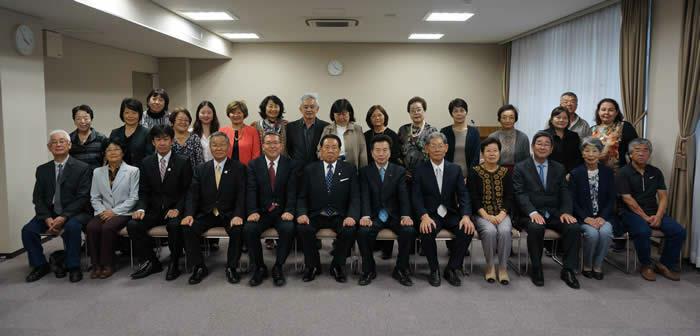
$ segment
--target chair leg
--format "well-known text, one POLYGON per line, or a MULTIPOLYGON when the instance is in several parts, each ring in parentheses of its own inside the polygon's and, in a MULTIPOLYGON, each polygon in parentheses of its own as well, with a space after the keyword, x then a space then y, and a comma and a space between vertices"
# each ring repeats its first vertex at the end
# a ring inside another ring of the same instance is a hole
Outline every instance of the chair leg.
POLYGON ((130 264, 132 271, 134 268, 134 263, 133 246, 133 242, 130 237, 129 239, 130 245, 130 264))

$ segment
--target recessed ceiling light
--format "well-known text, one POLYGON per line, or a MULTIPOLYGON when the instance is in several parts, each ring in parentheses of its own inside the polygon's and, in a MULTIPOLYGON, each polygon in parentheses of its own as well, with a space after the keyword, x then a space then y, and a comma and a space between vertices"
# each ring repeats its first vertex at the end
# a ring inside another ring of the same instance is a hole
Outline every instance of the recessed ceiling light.
POLYGON ((426 21, 446 21, 450 22, 459 21, 466 21, 474 15, 473 13, 463 12, 456 12, 452 13, 448 12, 432 12, 427 15, 424 19, 426 21))
POLYGON ((437 33, 414 33, 409 36, 409 39, 418 40, 436 40, 441 39, 444 35, 445 34, 437 33))
POLYGON ((259 39, 259 36, 255 33, 222 33, 223 36, 229 39, 259 39))
POLYGON ((207 11, 209 12, 201 11, 182 11, 181 14, 192 20, 197 21, 231 21, 239 19, 227 12, 221 11, 207 11))

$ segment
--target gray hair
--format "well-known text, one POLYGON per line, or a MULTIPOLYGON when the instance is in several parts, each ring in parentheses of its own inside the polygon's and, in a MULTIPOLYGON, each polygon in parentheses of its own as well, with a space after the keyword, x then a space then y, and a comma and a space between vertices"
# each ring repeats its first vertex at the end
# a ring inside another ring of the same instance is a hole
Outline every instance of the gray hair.
POLYGON ((636 138, 629 143, 628 148, 628 154, 630 154, 631 155, 634 149, 634 147, 641 145, 646 145, 649 150, 650 155, 653 151, 652 143, 648 139, 644 138, 636 138))
POLYGON ((442 133, 437 131, 432 133, 431 133, 426 140, 426 144, 431 142, 431 140, 436 139, 442 139, 440 140, 444 143, 442 144, 447 144, 447 139, 445 135, 442 133))
POLYGON ((227 143, 230 145, 230 140, 226 133, 219 131, 218 131, 211 134, 208 139, 209 139, 210 143, 211 143, 212 139, 216 137, 221 137, 225 138, 227 143))
POLYGON ((300 99, 300 105, 304 103, 305 100, 312 99, 314 100, 316 106, 318 106, 318 94, 309 92, 302 95, 300 99))
POLYGON ((597 151, 602 151, 604 147, 604 146, 601 140, 595 137, 589 136, 582 139, 580 147, 580 150, 583 152, 584 149, 589 146, 593 146, 599 150, 597 151))
POLYGON ((47 144, 50 143, 51 139, 51 137, 57 134, 63 135, 61 136, 69 141, 67 142, 71 142, 70 136, 68 132, 64 130, 60 129, 59 129, 51 131, 48 135, 48 140, 47 144))

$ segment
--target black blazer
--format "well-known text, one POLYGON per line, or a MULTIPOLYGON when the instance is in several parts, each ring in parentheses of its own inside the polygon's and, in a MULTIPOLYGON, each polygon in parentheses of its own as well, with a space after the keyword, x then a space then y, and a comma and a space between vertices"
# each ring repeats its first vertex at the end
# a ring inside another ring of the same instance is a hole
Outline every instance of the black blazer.
POLYGON ((418 218, 427 213, 432 217, 436 217, 438 208, 441 204, 446 207, 448 213, 459 217, 471 215, 472 210, 468 192, 460 166, 445 160, 442 185, 442 193, 440 193, 436 178, 431 161, 427 160, 419 163, 416 167, 413 176, 413 182, 411 195, 413 207, 418 218))
POLYGON ((297 163, 283 155, 280 156, 275 176, 275 185, 273 189, 270 183, 267 161, 265 155, 262 155, 248 163, 247 171, 246 196, 247 214, 257 213, 261 214, 266 213, 273 215, 278 216, 285 212, 295 213, 297 193, 297 179, 296 175, 297 163), (271 212, 267 212, 273 202, 279 205, 271 212))
POLYGON ((321 135, 324 129, 329 123, 317 118, 311 130, 313 133, 311 142, 305 144, 304 135, 304 130, 306 127, 303 118, 287 124, 286 151, 291 159, 301 162, 305 164, 317 161, 319 160, 317 154, 317 146, 321 138, 321 135))
MULTIPOLYGON (((587 217, 593 217, 593 213, 590 195, 590 188, 587 169, 586 165, 580 165, 570 172, 570 187, 573 205, 573 214, 581 223, 587 217)), ((613 170, 603 164, 598 164, 599 173, 598 194, 598 217, 603 217, 606 221, 614 223, 614 207, 617 195, 614 174, 613 170)))
POLYGON ((192 180, 186 200, 185 216, 192 216, 199 217, 211 213, 214 208, 217 208, 220 214, 225 220, 229 220, 235 217, 242 217, 245 221, 245 168, 240 162, 229 159, 227 159, 224 165, 218 190, 217 191, 214 168, 214 159, 199 165, 195 168, 192 180))
POLYGON ((548 167, 546 180, 547 186, 546 191, 540 181, 538 172, 533 159, 531 158, 521 161, 515 165, 513 176, 513 186, 515 197, 522 215, 526 217, 534 211, 539 212, 543 217, 546 211, 552 216, 558 217, 564 213, 572 214, 572 202, 571 197, 565 177, 566 173, 563 165, 553 160, 548 160, 548 167))
MULTIPOLYGON (((472 126, 468 126, 465 145, 465 156, 467 163, 466 171, 469 172, 471 167, 479 164, 480 150, 480 138, 478 129, 472 126)), ((446 136, 447 140, 448 148, 445 159, 450 162, 454 162, 455 146, 456 138, 452 126, 448 126, 441 129, 440 132, 446 136)))
POLYGON ((312 217, 318 216, 325 209, 329 207, 336 211, 340 217, 351 217, 357 221, 360 217, 361 209, 360 189, 358 181, 357 171, 354 165, 344 161, 336 161, 331 191, 327 192, 325 180, 326 163, 322 161, 308 164, 303 171, 301 188, 297 202, 297 216, 305 215, 312 217))
POLYGON ((360 180, 362 208, 362 216, 369 216, 374 220, 378 218, 378 214, 381 209, 386 209, 390 218, 398 219, 402 216, 411 216, 410 200, 405 179, 406 169, 396 164, 389 162, 385 174, 384 180, 382 183, 376 163, 371 163, 360 170, 360 180))
POLYGON ((148 156, 143 160, 140 169, 139 192, 139 198, 137 209, 145 210, 147 214, 151 212, 158 214, 171 209, 177 209, 180 213, 184 213, 185 209, 185 200, 192 178, 193 171, 187 157, 178 155, 171 151, 171 156, 169 160, 164 179, 161 182, 160 171, 160 165, 157 153, 148 156))
POLYGON ((559 137, 554 129, 550 127, 544 131, 551 134, 553 138, 553 149, 552 153, 548 158, 563 164, 567 173, 583 163, 582 152, 581 154, 580 145, 581 141, 578 134, 568 129, 564 129, 564 137, 563 139, 559 137))
POLYGON ((376 133, 371 129, 365 132, 364 133, 365 141, 367 148, 368 163, 374 162, 371 152, 371 141, 375 135, 382 134, 388 136, 392 140, 391 151, 390 162, 401 165, 401 142, 398 134, 389 128, 385 128, 384 133, 376 133))
POLYGON ((58 182, 61 186, 61 203, 63 208, 61 213, 55 213, 53 203, 56 185, 56 168, 53 160, 39 166, 36 170, 36 180, 33 192, 33 201, 35 208, 35 214, 36 218, 42 221, 49 217, 62 216, 67 219, 75 216, 83 212, 90 200, 90 195, 92 175, 92 171, 89 165, 75 158, 69 157, 65 164, 61 178, 58 182))
POLYGON ((138 125, 133 134, 127 139, 125 132, 125 126, 122 126, 113 130, 110 135, 109 139, 115 139, 126 145, 126 151, 123 160, 128 164, 133 166, 140 167, 143 160, 146 156, 154 153, 154 148, 150 139, 149 130, 141 125, 138 125))

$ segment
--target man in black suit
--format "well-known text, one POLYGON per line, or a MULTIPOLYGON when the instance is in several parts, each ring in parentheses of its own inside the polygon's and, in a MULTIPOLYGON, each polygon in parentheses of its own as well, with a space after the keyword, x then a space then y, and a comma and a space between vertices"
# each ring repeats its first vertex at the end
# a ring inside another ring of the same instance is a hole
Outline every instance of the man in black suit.
POLYGON ((286 134, 286 146, 287 152, 292 159, 306 164, 318 161, 317 148, 323 129, 330 124, 316 117, 319 110, 318 100, 316 94, 304 94, 301 98, 299 109, 303 117, 287 125, 286 134))
POLYGON ((333 261, 330 268, 330 274, 339 282, 346 282, 347 278, 344 271, 347 255, 354 241, 355 225, 360 213, 360 190, 358 182, 357 171, 354 165, 343 161, 338 161, 341 143, 340 139, 335 134, 327 134, 321 140, 321 147, 320 152, 322 161, 309 164, 305 167, 302 177, 301 192, 299 193, 297 209, 298 213, 297 226, 298 234, 302 242, 305 259, 305 269, 302 281, 306 282, 314 280, 316 275, 321 273, 320 259, 319 252, 315 245, 317 231, 322 228, 328 228, 333 230, 337 233, 336 246, 333 261))
POLYGON ((140 168, 139 197, 138 210, 133 213, 132 218, 126 226, 133 244, 134 255, 142 262, 135 272, 130 276, 134 279, 140 279, 162 271, 162 267, 153 249, 153 240, 148 234, 149 230, 160 225, 165 225, 168 232, 168 243, 170 250, 170 261, 166 274, 166 281, 175 280, 181 273, 178 265, 184 246, 182 226, 180 224, 185 205, 185 199, 192 177, 192 169, 188 158, 173 153, 171 149, 174 139, 174 131, 170 125, 156 125, 150 131, 150 137, 156 150, 156 154, 150 155, 143 160, 140 168))
POLYGON ((455 236, 451 248, 449 261, 444 271, 444 277, 452 286, 461 286, 461 281, 456 271, 461 269, 466 252, 475 231, 475 227, 470 219, 471 212, 471 204, 460 166, 444 160, 448 147, 447 140, 444 134, 436 132, 429 135, 425 148, 430 160, 419 163, 416 167, 413 175, 412 196, 412 203, 417 216, 420 220, 420 237, 422 246, 430 267, 429 283, 433 286, 439 286, 441 281, 437 254, 436 235, 443 229, 451 231, 455 236))
POLYGON ((294 237, 294 225, 293 221, 296 204, 296 163, 289 158, 281 155, 281 142, 279 133, 270 132, 264 134, 262 143, 263 155, 252 161, 248 164, 246 204, 249 215, 243 229, 248 248, 253 274, 249 282, 250 286, 259 286, 267 276, 267 269, 264 263, 260 238, 262 232, 271 227, 275 228, 279 235, 276 261, 272 269, 272 276, 275 286, 283 286, 286 282, 283 272, 283 267, 289 253, 294 237))
MULTIPOLYGON (((92 217, 84 211, 89 200, 92 172, 89 165, 69 156, 71 146, 70 135, 65 130, 57 130, 50 133, 47 147, 53 156, 53 160, 39 166, 36 170, 36 180, 33 192, 33 201, 35 208, 35 216, 22 229, 21 233, 23 245, 27 253, 30 265, 33 269, 26 278, 27 282, 37 281, 50 271, 50 267, 44 255, 40 235, 44 233, 57 234, 62 234, 66 256, 64 265, 69 272, 69 280, 76 283, 82 279, 80 264, 81 227, 92 217)), ((65 276, 65 272, 56 272, 57 277, 65 276)))
POLYGON ((552 229, 561 234, 561 248, 564 252, 564 267, 561 272, 561 279, 571 288, 577 289, 581 287, 574 274, 578 261, 578 247, 581 228, 572 214, 572 200, 567 185, 565 168, 561 164, 548 159, 553 149, 552 137, 548 132, 541 131, 536 133, 532 140, 532 159, 522 161, 515 166, 513 178, 513 184, 516 200, 523 215, 529 216, 526 229, 528 234, 527 243, 532 265, 531 280, 537 286, 543 286, 544 282, 541 261, 545 229, 552 229))
POLYGON ((226 159, 231 140, 223 132, 215 132, 210 137, 210 148, 214 159, 200 165, 195 168, 192 180, 186 200, 185 216, 181 222, 184 227, 185 244, 188 263, 194 266, 192 276, 188 279, 189 284, 198 284, 209 274, 204 262, 200 242, 202 234, 212 227, 223 226, 229 237, 229 243, 227 257, 226 278, 231 284, 240 282, 240 276, 236 269, 240 258, 241 251, 243 219, 245 214, 245 167, 237 161, 226 159))
POLYGON ((359 280, 359 285, 368 285, 376 276, 375 263, 373 255, 373 248, 379 231, 385 228, 392 230, 398 236, 399 250, 395 267, 392 276, 404 286, 409 286, 413 284, 408 272, 409 264, 409 253, 411 245, 415 240, 416 233, 410 212, 410 203, 405 178, 405 169, 389 161, 391 154, 392 142, 391 138, 385 135, 377 135, 371 141, 370 145, 373 162, 360 170, 360 182, 362 194, 362 216, 357 234, 359 249, 363 259, 363 267, 362 274, 359 280))

